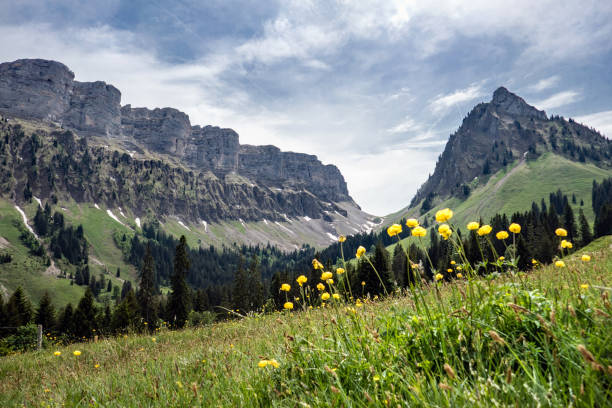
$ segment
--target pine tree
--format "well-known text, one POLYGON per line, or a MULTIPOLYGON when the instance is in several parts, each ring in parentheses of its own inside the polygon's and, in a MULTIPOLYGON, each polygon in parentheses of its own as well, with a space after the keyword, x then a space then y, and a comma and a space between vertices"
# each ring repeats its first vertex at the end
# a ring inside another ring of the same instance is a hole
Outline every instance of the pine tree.
POLYGON ((189 269, 190 265, 187 253, 187 246, 185 236, 182 235, 175 251, 173 275, 171 277, 172 290, 169 301, 169 316, 171 323, 174 327, 180 328, 184 327, 188 317, 190 301, 189 296, 189 290, 186 283, 186 276, 189 269))
POLYGON ((259 261, 256 255, 254 253, 249 266, 249 270, 247 280, 250 284, 250 289, 248 292, 248 310, 256 310, 260 309, 263 305, 264 299, 264 290, 261 277, 261 274, 259 270, 259 261))
POLYGON ((233 309, 237 310, 241 313, 248 311, 249 297, 249 288, 247 282, 246 274, 243 267, 243 258, 241 257, 236 271, 234 277, 233 287, 232 294, 232 301, 233 309))
POLYGON ((111 292, 113 287, 112 283, 113 282, 109 279, 107 287, 107 292, 111 292))
POLYGON ((391 268, 393 278, 399 287, 405 287, 408 279, 408 266, 406 256, 399 244, 395 246, 392 260, 392 264, 391 268))
POLYGON ((73 307, 71 303, 68 303, 60 315, 60 318, 58 319, 59 331, 68 335, 72 335, 74 331, 73 316, 74 312, 73 311, 73 307))
POLYGON ((575 242, 578 237, 578 232, 576 223, 573 211, 569 203, 566 203, 563 214, 563 224, 568 233, 568 238, 571 242, 575 242))
POLYGON ((55 309, 51 301, 49 293, 45 291, 35 315, 35 323, 39 324, 43 326, 44 330, 52 330, 55 326, 56 323, 55 318, 55 309))
POLYGON ((26 325, 32 320, 32 306, 29 300, 25 295, 22 288, 18 287, 9 299, 6 306, 7 325, 16 327, 26 325))
POLYGON ((588 221, 585 216, 582 207, 579 211, 579 215, 580 233, 581 238, 580 242, 581 246, 585 246, 589 244, 593 239, 593 235, 590 228, 588 221))
POLYGON ((84 337, 88 338, 92 336, 94 332, 93 330, 97 329, 96 310, 94 303, 94 295, 90 287, 88 287, 84 295, 79 302, 73 316, 74 334, 79 337, 84 337))
POLYGON ((601 206, 599 211, 596 216, 594 228, 594 237, 597 238, 606 235, 612 235, 612 204, 606 204, 601 206))
POLYGON ((137 293, 137 298, 140 308, 141 315, 149 325, 152 330, 153 328, 153 322, 157 319, 157 314, 155 306, 155 296, 156 290, 155 279, 154 262, 149 245, 147 245, 140 273, 140 282, 139 289, 137 293))

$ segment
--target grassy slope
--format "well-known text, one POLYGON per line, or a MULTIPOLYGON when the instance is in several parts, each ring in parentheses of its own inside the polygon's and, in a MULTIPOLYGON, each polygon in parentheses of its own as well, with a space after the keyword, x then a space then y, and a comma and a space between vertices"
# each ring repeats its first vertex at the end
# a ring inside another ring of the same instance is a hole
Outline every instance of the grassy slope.
POLYGON ((580 357, 576 345, 583 343, 604 366, 612 363, 612 319, 593 311, 598 308, 609 315, 612 309, 604 304, 596 286, 609 288, 612 284, 612 237, 604 237, 583 250, 593 255, 592 263, 582 264, 576 254, 566 260, 567 270, 546 267, 532 274, 524 281, 530 297, 526 302, 511 296, 512 287, 502 278, 490 282, 480 281, 471 288, 481 296, 474 310, 493 311, 486 319, 477 312, 468 319, 460 307, 472 308, 459 292, 471 293, 465 281, 445 285, 441 291, 445 306, 459 311, 455 318, 443 313, 434 291, 426 291, 427 303, 435 315, 433 324, 424 324, 425 313, 416 311, 409 296, 397 296, 381 302, 367 303, 354 314, 341 309, 328 308, 301 313, 278 313, 176 332, 160 331, 154 337, 137 335, 59 348, 62 357, 53 357, 54 348, 3 358, 0 362, 0 406, 48 404, 52 406, 152 406, 392 406, 409 403, 414 406, 492 406, 494 401, 503 405, 601 406, 610 396, 609 375, 595 370, 580 357), (280 368, 258 368, 257 363, 262 358, 279 360, 280 368), (513 312, 505 302, 519 303, 530 308, 534 313, 513 312), (494 328, 510 346, 495 343, 488 332, 494 328), (533 362, 538 359, 552 371, 547 376, 533 362), (579 313, 576 318, 566 309, 569 303, 579 313), (550 319, 547 309, 551 303, 556 317, 550 319), (441 367, 444 362, 453 368, 453 375, 441 367), (462 338, 462 333, 471 327, 480 327, 462 338), (82 350, 81 357, 73 357, 72 350, 82 350), (579 284, 590 283, 589 289, 581 291, 579 284))
MULTIPOLYGON (((10 245, 5 251, 14 256, 11 263, 0 265, 0 284, 11 294, 18 286, 22 286, 26 294, 35 304, 47 289, 53 296, 53 300, 56 306, 63 306, 68 302, 77 302, 84 292, 82 288, 70 285, 68 280, 43 274, 47 267, 39 257, 32 256, 27 248, 21 243, 19 230, 14 225, 14 221, 23 222, 21 216, 10 202, 0 199, 0 235, 8 241, 10 245)), ((3 296, 6 302, 5 292, 3 296)))
POLYGON ((522 163, 517 162, 491 176, 485 185, 476 188, 466 200, 461 200, 453 197, 440 203, 421 217, 417 208, 405 209, 386 217, 383 225, 387 226, 394 222, 398 222, 402 217, 433 220, 434 212, 446 207, 451 208, 455 213, 453 220, 454 225, 464 226, 469 221, 482 219, 486 222, 496 213, 504 213, 511 215, 516 212, 529 210, 533 201, 540 203, 543 198, 548 202, 548 195, 561 187, 562 192, 570 197, 575 193, 577 200, 577 204, 572 204, 576 217, 581 207, 590 223, 594 222, 591 193, 593 180, 600 181, 605 178, 612 177, 612 171, 599 168, 591 164, 575 162, 547 152, 536 160, 522 163), (579 204, 581 199, 585 202, 582 208, 579 204), (513 172, 510 176, 504 179, 509 172, 513 172))

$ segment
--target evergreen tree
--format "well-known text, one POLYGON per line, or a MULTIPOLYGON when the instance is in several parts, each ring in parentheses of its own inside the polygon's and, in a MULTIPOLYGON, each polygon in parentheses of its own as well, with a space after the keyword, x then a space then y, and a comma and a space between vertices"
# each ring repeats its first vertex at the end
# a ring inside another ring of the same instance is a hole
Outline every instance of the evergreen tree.
POLYGON ((249 273, 248 271, 247 281, 250 282, 250 289, 248 293, 248 310, 256 310, 260 309, 263 305, 264 299, 264 288, 262 283, 261 274, 259 268, 259 261, 257 256, 253 254, 249 267, 249 273))
POLYGON ((107 292, 111 292, 113 287, 112 282, 109 278, 108 282, 107 289, 106 288, 107 292))
POLYGON ((571 242, 575 243, 578 237, 578 232, 576 223, 573 211, 569 203, 566 203, 563 214, 563 224, 568 233, 568 238, 571 242))
POLYGON ((181 328, 185 326, 190 308, 189 290, 186 283, 186 278, 190 265, 187 253, 187 246, 185 236, 182 235, 175 251, 173 275, 171 277, 172 290, 169 301, 169 316, 171 323, 174 327, 181 328))
POLYGON ((55 317, 55 309, 51 301, 49 293, 45 291, 35 315, 35 323, 43 326, 44 330, 53 330, 56 324, 55 317))
POLYGON ((19 286, 8 300, 6 307, 7 322, 9 326, 17 327, 27 325, 32 319, 33 312, 32 310, 32 306, 29 300, 25 295, 22 288, 19 286))
POLYGON ((606 204, 601 206, 599 212, 596 217, 594 228, 594 237, 597 238, 606 235, 612 235, 612 204, 606 204))
POLYGON ((73 316, 74 312, 73 311, 73 307, 71 303, 68 303, 60 315, 59 321, 58 322, 59 326, 58 328, 60 332, 68 335, 72 335, 74 331, 73 316))
POLYGON ((395 246, 392 260, 392 264, 391 268, 393 278, 399 287, 404 287, 407 285, 408 277, 408 266, 406 256, 399 244, 395 246))
POLYGON ((155 306, 155 300, 156 288, 155 281, 154 260, 151 254, 150 246, 147 244, 145 255, 140 273, 140 282, 139 289, 137 293, 137 298, 141 314, 144 319, 149 325, 151 330, 153 328, 153 322, 157 319, 157 314, 155 306))
POLYGON ((208 310, 209 308, 209 301, 208 296, 205 289, 199 289, 196 294, 194 304, 194 310, 198 312, 202 312, 208 310))
POLYGON ((129 291, 133 290, 132 287, 131 281, 125 280, 122 286, 121 293, 121 299, 123 300, 127 295, 129 291))
MULTIPOLYGON (((391 267, 389 259, 389 255, 386 249, 383 245, 381 241, 379 241, 374 248, 374 255, 371 260, 372 265, 365 259, 361 259, 359 263, 358 275, 361 282, 365 282, 365 286, 364 290, 372 295, 384 294, 386 288, 387 292, 389 292, 393 289, 390 277, 390 271, 391 267), (376 272, 373 268, 372 264, 376 268, 376 272)), ((364 255, 363 258, 368 255, 364 255)))
POLYGON ((243 259, 241 256, 237 271, 235 273, 232 294, 232 305, 234 310, 237 310, 241 313, 248 311, 249 299, 249 288, 247 282, 246 274, 243 267, 243 259))
POLYGON ((79 337, 84 337, 88 338, 92 336, 94 332, 93 330, 97 328, 96 314, 97 312, 94 303, 94 295, 90 287, 88 287, 84 295, 79 302, 73 316, 74 334, 79 337))
POLYGON ((588 221, 585 216, 582 207, 579 211, 580 236, 581 237, 580 241, 580 245, 585 246, 589 244, 593 239, 593 235, 590 228, 588 221))
POLYGON ((42 236, 46 236, 48 232, 48 219, 43 211, 39 205, 33 221, 34 228, 38 235, 42 236))

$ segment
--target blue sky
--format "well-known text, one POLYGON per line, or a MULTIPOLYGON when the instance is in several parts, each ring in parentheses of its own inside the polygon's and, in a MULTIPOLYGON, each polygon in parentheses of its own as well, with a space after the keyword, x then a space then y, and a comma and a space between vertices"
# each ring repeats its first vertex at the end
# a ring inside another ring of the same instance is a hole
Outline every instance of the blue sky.
POLYGON ((81 81, 104 80, 122 90, 122 104, 152 107, 173 106, 188 113, 193 124, 211 124, 236 129, 243 144, 275 144, 282 149, 316 154, 323 162, 337 164, 347 180, 350 193, 365 211, 381 215, 403 208, 432 171, 448 137, 476 103, 490 100, 493 91, 501 84, 547 112, 574 117, 612 138, 612 3, 605 1, 526 1, 502 2, 480 1, 410 1, 388 0, 366 1, 248 1, 216 0, 208 1, 110 0, 98 2, 22 0, 18 2, 1 0, 0 20, 0 61, 37 57, 59 60, 69 66, 81 81))

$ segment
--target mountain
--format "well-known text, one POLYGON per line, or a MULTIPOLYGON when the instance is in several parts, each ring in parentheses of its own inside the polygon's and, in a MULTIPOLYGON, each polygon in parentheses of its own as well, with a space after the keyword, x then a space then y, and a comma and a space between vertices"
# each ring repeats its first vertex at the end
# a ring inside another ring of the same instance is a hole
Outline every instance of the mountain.
POLYGON ((105 82, 79 82, 65 65, 55 61, 28 59, 0 64, 0 114, 11 121, 3 123, 3 132, 24 132, 24 138, 3 152, 2 194, 20 203, 26 188, 38 199, 91 204, 118 214, 130 214, 121 222, 133 224, 156 219, 191 234, 192 241, 204 244, 240 243, 277 245, 286 249, 295 249, 306 243, 320 247, 326 246, 341 234, 349 234, 373 228, 374 217, 361 211, 349 194, 345 180, 336 166, 323 164, 313 155, 282 151, 274 146, 240 145, 238 134, 231 129, 192 125, 187 114, 172 108, 150 109, 121 105, 121 92, 105 82), (34 134, 38 142, 33 144, 29 140, 34 134))
POLYGON ((590 196, 592 181, 612 176, 612 142, 596 131, 572 120, 557 116, 550 117, 504 87, 500 87, 494 93, 490 102, 477 104, 464 119, 458 130, 451 135, 436 164, 435 170, 417 192, 409 206, 385 218, 384 226, 405 217, 419 217, 431 221, 436 210, 445 207, 456 209, 456 221, 461 223, 481 217, 485 220, 497 212, 509 214, 529 209, 533 201, 539 202, 560 187, 564 194, 577 196, 576 211, 582 207, 588 219, 593 220, 590 196))

